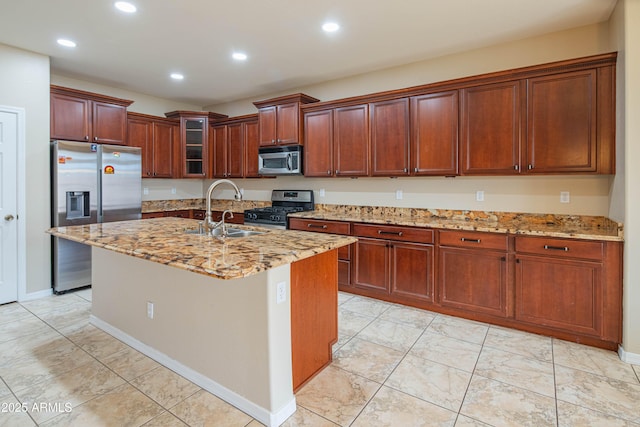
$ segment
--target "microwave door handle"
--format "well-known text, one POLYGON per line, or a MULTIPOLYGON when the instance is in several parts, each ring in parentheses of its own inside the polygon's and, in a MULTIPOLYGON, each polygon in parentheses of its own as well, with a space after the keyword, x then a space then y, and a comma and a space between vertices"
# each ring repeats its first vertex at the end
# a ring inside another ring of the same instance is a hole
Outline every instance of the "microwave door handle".
POLYGON ((291 159, 292 161, 292 155, 289 153, 288 153, 286 158, 287 168, 290 172, 292 169, 292 164, 291 159))

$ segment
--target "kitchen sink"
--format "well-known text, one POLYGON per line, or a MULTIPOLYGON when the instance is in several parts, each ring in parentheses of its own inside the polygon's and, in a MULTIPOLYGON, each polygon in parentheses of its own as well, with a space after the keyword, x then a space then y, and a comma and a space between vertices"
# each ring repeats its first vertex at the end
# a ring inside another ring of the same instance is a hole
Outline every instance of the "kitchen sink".
MULTIPOLYGON (((231 227, 227 227, 227 237, 232 238, 246 237, 263 234, 265 233, 263 232, 251 230, 245 230, 231 227)), ((209 234, 198 229, 186 229, 184 233, 190 234, 205 235, 209 235, 209 234)), ((210 235, 216 237, 222 237, 222 228, 215 228, 210 235)))

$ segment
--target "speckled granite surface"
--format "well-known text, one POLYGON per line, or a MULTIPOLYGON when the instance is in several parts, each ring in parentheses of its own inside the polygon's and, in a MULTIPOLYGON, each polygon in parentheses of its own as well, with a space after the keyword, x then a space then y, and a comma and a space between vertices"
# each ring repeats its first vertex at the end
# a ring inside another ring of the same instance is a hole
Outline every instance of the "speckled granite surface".
POLYGON ((48 232, 59 237, 186 270, 215 277, 221 279, 232 279, 252 275, 272 268, 316 255, 355 242, 356 238, 345 236, 297 231, 277 230, 244 226, 236 226, 240 228, 265 232, 248 238, 228 238, 224 240, 218 238, 184 233, 185 229, 197 228, 197 220, 167 217, 161 218, 86 225, 51 229, 48 232))
MULTIPOLYGON (((206 209, 205 199, 188 199, 166 200, 142 201, 142 213, 190 209, 206 209)), ((233 212, 243 213, 245 210, 260 207, 271 206, 271 201, 251 201, 219 200, 212 200, 212 209, 218 211, 230 210, 233 212)))
POLYGON ((391 224, 434 228, 439 229, 469 230, 507 233, 523 235, 615 241, 623 241, 623 225, 604 217, 590 216, 516 213, 502 212, 465 211, 426 209, 316 204, 316 210, 291 214, 289 216, 312 219, 348 221, 381 224, 391 224))

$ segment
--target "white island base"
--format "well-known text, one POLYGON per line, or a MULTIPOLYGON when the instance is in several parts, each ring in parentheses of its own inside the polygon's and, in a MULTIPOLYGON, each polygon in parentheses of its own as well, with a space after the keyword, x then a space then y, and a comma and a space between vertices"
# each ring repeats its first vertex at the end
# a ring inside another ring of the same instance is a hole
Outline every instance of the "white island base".
POLYGON ((267 426, 278 426, 296 411, 296 405, 292 382, 292 363, 290 297, 290 263, 240 279, 222 280, 92 246, 93 282, 91 323, 250 415, 267 426), (277 302, 276 285, 284 282, 286 287, 285 302, 277 302), (153 305, 152 316, 149 310, 149 304, 153 305))

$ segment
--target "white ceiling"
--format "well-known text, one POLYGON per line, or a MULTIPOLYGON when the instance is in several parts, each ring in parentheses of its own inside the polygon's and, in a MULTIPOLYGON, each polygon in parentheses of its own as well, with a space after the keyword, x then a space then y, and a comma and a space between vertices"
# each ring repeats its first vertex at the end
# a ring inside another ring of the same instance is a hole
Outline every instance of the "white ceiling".
POLYGON ((52 73, 197 105, 204 106, 264 95, 325 81, 499 43, 591 24, 608 20, 617 0, 230 0, 129 0, 139 8, 136 14, 127 15, 113 8, 113 0, 0 0, 0 43, 51 56, 52 73), (325 20, 334 20, 342 26, 338 33, 326 34, 319 28, 325 20), (76 49, 63 48, 55 43, 60 36, 77 41, 76 49), (242 50, 250 56, 246 62, 239 63, 230 59, 233 50, 242 50), (178 83, 168 77, 171 72, 182 72, 186 78, 178 83))

